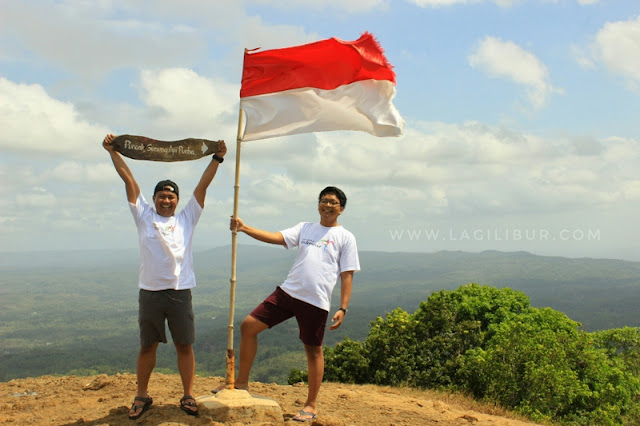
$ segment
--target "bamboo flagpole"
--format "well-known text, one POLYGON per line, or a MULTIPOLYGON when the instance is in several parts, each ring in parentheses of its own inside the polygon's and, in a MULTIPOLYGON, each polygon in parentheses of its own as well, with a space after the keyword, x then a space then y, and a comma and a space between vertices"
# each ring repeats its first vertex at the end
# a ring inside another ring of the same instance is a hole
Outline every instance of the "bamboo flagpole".
MULTIPOLYGON (((230 305, 229 314, 226 374, 226 382, 224 388, 220 392, 214 391, 215 395, 202 398, 198 398, 198 405, 202 404, 212 415, 213 419, 226 423, 230 421, 237 423, 247 424, 258 419, 273 419, 280 423, 283 419, 282 411, 277 402, 266 398, 251 396, 247 390, 235 389, 235 368, 233 340, 236 279, 237 237, 237 230, 232 228, 232 250, 230 288, 230 305)), ((234 195, 233 218, 237 218, 238 210, 241 147, 245 117, 244 109, 240 108, 238 126, 234 195)))
MULTIPOLYGON (((231 271, 230 286, 230 299, 227 346, 226 361, 226 389, 234 389, 235 375, 235 369, 234 346, 233 342, 234 324, 235 299, 236 277, 237 241, 237 231, 233 228, 232 233, 231 271)), ((242 133, 244 125, 244 112, 240 107, 239 114, 236 150, 235 173, 234 193, 233 216, 234 220, 238 216, 239 194, 240 166, 241 153, 242 133)))

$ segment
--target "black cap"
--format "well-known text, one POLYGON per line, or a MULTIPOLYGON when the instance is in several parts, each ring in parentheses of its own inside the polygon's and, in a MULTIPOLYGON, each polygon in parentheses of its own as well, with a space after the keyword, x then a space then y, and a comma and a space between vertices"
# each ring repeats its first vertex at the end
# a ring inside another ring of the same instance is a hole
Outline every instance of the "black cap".
POLYGON ((179 189, 177 185, 177 184, 170 180, 163 180, 159 182, 158 183, 154 190, 154 196, 155 196, 157 192, 165 190, 170 191, 175 193, 178 198, 179 196, 179 189))

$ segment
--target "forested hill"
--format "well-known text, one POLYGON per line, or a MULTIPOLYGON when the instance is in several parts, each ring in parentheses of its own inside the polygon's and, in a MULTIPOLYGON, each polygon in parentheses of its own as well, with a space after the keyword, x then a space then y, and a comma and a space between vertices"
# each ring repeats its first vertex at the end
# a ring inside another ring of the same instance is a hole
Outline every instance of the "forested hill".
POLYGON ((605 259, 549 257, 539 256, 524 252, 508 252, 488 251, 476 253, 442 251, 430 254, 365 252, 361 254, 362 272, 357 275, 358 290, 366 293, 370 298, 373 293, 376 301, 387 301, 386 306, 406 306, 409 311, 432 292, 443 289, 451 290, 470 282, 502 288, 507 287, 522 291, 530 298, 531 305, 537 307, 549 307, 565 313, 571 318, 582 323, 585 329, 589 331, 640 325, 640 312, 637 308, 640 297, 640 262, 605 259))
MULTIPOLYGON (((138 254, 135 250, 19 253, 3 253, 0 258, 0 380, 48 374, 95 374, 134 370, 137 347, 137 296, 138 254)), ((362 271, 356 274, 352 299, 346 321, 339 330, 326 333, 325 344, 331 346, 347 337, 361 341, 368 335, 370 322, 398 307, 413 313, 435 290, 452 290, 471 282, 500 288, 507 287, 524 292, 534 307, 550 307, 583 324, 586 332, 640 325, 640 262, 600 259, 576 259, 538 256, 527 253, 482 252, 392 253, 362 251, 360 255, 362 271)), ((224 376, 228 313, 231 250, 228 246, 194 253, 198 286, 194 291, 197 339, 195 347, 199 373, 224 376)), ((238 245, 235 318, 236 324, 285 278, 297 251, 273 246, 238 245)), ((304 368, 304 354, 300 349, 295 321, 290 321, 261 336, 261 348, 253 372, 255 381, 284 383, 291 368, 304 368)), ((161 345, 157 364, 160 371, 174 372, 175 354, 171 345, 161 345)), ((334 309, 340 293, 334 291, 334 309)))
MULTIPOLYGON (((613 259, 573 258, 539 256, 524 252, 510 252, 488 251, 477 253, 454 251, 442 251, 433 253, 380 252, 364 251, 360 253, 362 271, 356 274, 352 307, 404 308, 411 311, 432 292, 443 289, 453 289, 471 282, 503 288, 508 287, 525 292, 535 307, 548 306, 565 313, 571 318, 582 323, 587 331, 640 325, 640 312, 636 309, 640 301, 640 263, 613 259)), ((48 270, 57 274, 114 268, 138 267, 137 249, 59 252, 7 253, 0 254, 0 271, 6 276, 1 280, 11 287, 11 280, 27 271, 31 273, 48 270)), ((237 276, 239 290, 275 286, 285 278, 296 251, 268 246, 238 245, 237 276)), ((229 288, 231 247, 226 246, 194 253, 199 287, 229 288)), ((135 287, 136 275, 126 275, 122 280, 135 287)))

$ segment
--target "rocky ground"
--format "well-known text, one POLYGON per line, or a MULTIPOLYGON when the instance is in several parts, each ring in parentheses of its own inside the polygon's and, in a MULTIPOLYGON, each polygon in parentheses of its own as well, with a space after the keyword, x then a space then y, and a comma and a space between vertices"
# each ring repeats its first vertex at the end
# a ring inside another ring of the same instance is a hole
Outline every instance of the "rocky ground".
MULTIPOLYGON (((87 377, 59 377, 47 376, 36 378, 18 379, 0 383, 0 424, 7 425, 145 425, 224 425, 202 411, 199 417, 189 416, 178 408, 178 401, 182 395, 179 376, 153 373, 149 391, 154 401, 152 406, 139 420, 131 421, 126 417, 136 391, 135 374, 104 375, 87 377)), ((533 424, 495 408, 478 404, 458 396, 401 388, 324 383, 320 394, 317 420, 308 424, 328 426, 365 425, 483 425, 509 426, 533 424)), ((291 386, 257 383, 251 383, 251 394, 277 401, 284 415, 281 424, 302 424, 291 419, 301 409, 306 396, 306 386, 302 384, 291 386)), ((211 390, 225 383, 221 377, 196 377, 195 398, 211 395, 211 390)), ((234 426, 240 426, 240 423, 227 423, 234 426)))

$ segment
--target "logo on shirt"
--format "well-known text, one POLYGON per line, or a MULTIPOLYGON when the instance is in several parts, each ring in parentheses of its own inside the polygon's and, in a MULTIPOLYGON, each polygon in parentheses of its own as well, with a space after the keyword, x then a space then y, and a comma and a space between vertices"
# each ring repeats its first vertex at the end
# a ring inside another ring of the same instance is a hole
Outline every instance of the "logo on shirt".
POLYGON ((328 246, 331 245, 335 245, 335 244, 332 240, 322 239, 317 242, 311 239, 303 239, 302 241, 301 239, 301 244, 308 245, 323 249, 323 251, 326 251, 328 246))
POLYGON ((332 242, 334 241, 328 240, 323 239, 319 241, 319 242, 323 249, 323 251, 326 251, 328 246, 331 244, 332 245, 336 243, 332 242))
POLYGON ((160 224, 154 223, 155 228, 162 234, 164 235, 168 235, 172 234, 175 230, 175 223, 172 225, 166 224, 168 225, 162 226, 160 224))

